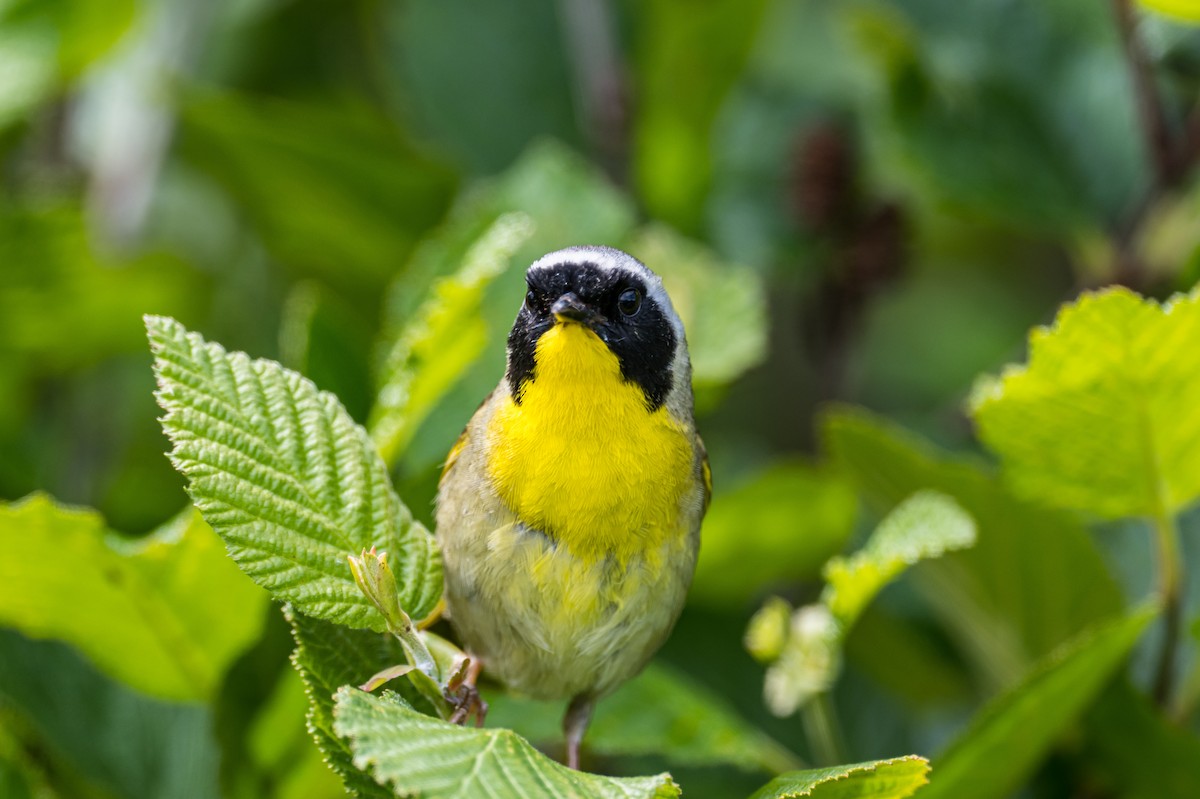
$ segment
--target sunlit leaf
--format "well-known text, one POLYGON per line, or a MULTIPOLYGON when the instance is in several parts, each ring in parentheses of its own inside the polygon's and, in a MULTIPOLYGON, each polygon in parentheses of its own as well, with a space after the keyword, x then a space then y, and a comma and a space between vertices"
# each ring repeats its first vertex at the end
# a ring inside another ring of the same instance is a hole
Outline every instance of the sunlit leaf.
MULTIPOLYGON (((671 667, 656 663, 598 703, 584 743, 585 750, 600 756, 660 755, 676 765, 730 764, 748 770, 779 772, 798 767, 797 757, 775 740, 747 722, 728 702, 671 667)), ((510 728, 531 741, 561 745, 562 703, 538 702, 505 695, 489 696, 488 724, 510 728)))
POLYGON ((928 783, 929 762, 915 755, 898 758, 789 773, 780 776, 752 795, 751 799, 799 799, 804 796, 813 799, 904 799, 928 783))
POLYGON ((1138 0, 1139 4, 1146 8, 1181 21, 1195 23, 1200 22, 1200 4, 1192 0, 1138 0))
POLYGON ((400 796, 417 794, 432 799, 488 794, 496 799, 524 799, 586 796, 598 799, 668 799, 679 795, 679 789, 667 774, 638 778, 610 778, 572 770, 548 758, 511 730, 462 727, 416 712, 395 693, 377 697, 347 686, 337 692, 333 723, 337 734, 349 740, 357 767, 370 770, 379 783, 391 786, 400 796))
POLYGON ((410 515, 393 490, 385 466, 365 431, 354 423, 332 395, 319 391, 311 382, 269 360, 253 361, 243 353, 229 353, 165 317, 146 317, 159 385, 158 399, 166 414, 161 422, 173 442, 172 461, 189 479, 189 492, 206 519, 225 540, 231 555, 244 571, 280 599, 294 603, 301 612, 351 625, 383 629, 383 620, 355 585, 346 557, 371 546, 389 554, 399 582, 399 600, 415 619, 431 613, 441 594, 441 558, 431 535, 410 515))
POLYGON ((845 631, 824 603, 814 603, 798 608, 791 616, 786 639, 778 657, 768 668, 765 675, 763 696, 768 709, 778 717, 790 716, 820 693, 830 690, 843 668, 842 643, 845 631))
POLYGON ((80 650, 105 673, 145 693, 169 699, 203 700, 211 697, 230 662, 259 635, 265 594, 237 572, 213 531, 191 510, 136 544, 117 541, 96 512, 59 505, 41 494, 14 504, 0 504, 0 538, 6 556, 0 559, 0 622, 31 637, 61 639, 80 650))
POLYGON ((969 795, 977 799, 1003 798, 1019 787, 1065 731, 1074 722, 1123 663, 1143 630, 1157 613, 1157 608, 1142 608, 1111 621, 1090 627, 1037 665, 1020 683, 998 698, 976 716, 966 731, 934 760, 934 778, 922 796, 929 799, 969 795))
POLYGON ((1010 367, 999 377, 980 380, 969 401, 982 440, 1003 459, 1006 474, 1019 491, 1053 505, 1113 518, 1175 512, 1200 495, 1200 319, 1200 295, 1178 296, 1162 306, 1121 287, 1088 294, 1061 309, 1052 327, 1035 329, 1030 336, 1028 364, 1010 367))
POLYGON ((833 614, 844 626, 852 625, 864 608, 884 586, 908 567, 924 559, 941 557, 946 552, 971 547, 976 539, 975 522, 952 499, 936 492, 927 490, 913 495, 890 513, 872 534, 865 546, 850 556, 833 558, 826 566, 823 574, 828 584, 822 598, 833 614))

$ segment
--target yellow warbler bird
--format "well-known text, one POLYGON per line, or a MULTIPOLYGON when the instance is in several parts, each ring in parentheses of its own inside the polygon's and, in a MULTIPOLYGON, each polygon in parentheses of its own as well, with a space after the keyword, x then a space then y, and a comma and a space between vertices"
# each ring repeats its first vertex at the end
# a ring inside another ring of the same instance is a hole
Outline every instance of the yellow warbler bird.
POLYGON ((632 256, 612 248, 580 246, 549 253, 527 269, 527 293, 508 338, 506 375, 472 418, 447 461, 437 497, 437 537, 443 552, 450 619, 468 650, 488 672, 518 692, 535 698, 570 700, 564 721, 569 766, 578 768, 579 748, 595 702, 640 671, 666 638, 680 613, 695 567, 701 522, 711 491, 705 450, 694 426, 690 363, 683 327, 658 276, 632 256))

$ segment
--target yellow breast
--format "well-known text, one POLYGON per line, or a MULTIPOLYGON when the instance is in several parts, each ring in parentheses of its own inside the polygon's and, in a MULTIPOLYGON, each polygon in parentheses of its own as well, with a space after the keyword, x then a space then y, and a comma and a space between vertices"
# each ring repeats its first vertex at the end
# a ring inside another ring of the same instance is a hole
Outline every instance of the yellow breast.
POLYGON ((666 536, 687 534, 679 529, 680 501, 693 480, 694 455, 689 431, 672 418, 664 406, 650 413, 640 386, 622 379, 618 359, 590 329, 570 321, 554 325, 537 341, 535 378, 525 384, 520 405, 509 398, 499 404, 489 426, 489 474, 496 492, 524 524, 546 532, 579 557, 599 557, 611 553, 621 562, 662 542, 666 536))

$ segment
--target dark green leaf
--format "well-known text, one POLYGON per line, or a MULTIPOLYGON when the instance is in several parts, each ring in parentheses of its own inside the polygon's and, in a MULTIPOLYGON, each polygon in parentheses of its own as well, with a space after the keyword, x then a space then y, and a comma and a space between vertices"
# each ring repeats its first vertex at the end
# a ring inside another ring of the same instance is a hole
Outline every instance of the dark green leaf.
POLYGON ((1065 731, 1091 703, 1112 675, 1121 667, 1143 630, 1157 613, 1157 608, 1142 608, 1115 620, 1092 626, 1041 662, 1018 684, 990 704, 974 718, 967 730, 942 754, 934 759, 934 777, 923 798, 971 796, 977 799, 1003 798, 1020 786, 1065 731))

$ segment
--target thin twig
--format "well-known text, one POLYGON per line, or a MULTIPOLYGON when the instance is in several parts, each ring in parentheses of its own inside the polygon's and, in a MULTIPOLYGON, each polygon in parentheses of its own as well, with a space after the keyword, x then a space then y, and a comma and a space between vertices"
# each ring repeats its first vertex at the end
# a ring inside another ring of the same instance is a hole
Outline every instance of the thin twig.
POLYGON ((1155 189, 1160 190, 1170 186, 1178 179, 1174 144, 1161 98, 1157 90, 1148 57, 1137 34, 1135 14, 1130 0, 1112 0, 1118 29, 1129 67, 1133 90, 1144 138, 1151 158, 1155 176, 1155 189))

